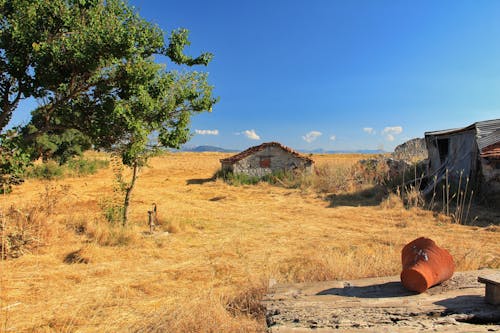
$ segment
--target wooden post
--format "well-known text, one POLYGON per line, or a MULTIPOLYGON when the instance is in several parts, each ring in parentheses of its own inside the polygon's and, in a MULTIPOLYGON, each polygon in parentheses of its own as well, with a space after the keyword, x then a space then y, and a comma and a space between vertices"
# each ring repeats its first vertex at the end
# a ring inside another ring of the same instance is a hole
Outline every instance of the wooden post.
POLYGON ((153 213, 152 211, 148 211, 148 223, 151 235, 153 232, 154 228, 153 219, 152 217, 153 213))
POLYGON ((154 225, 157 225, 158 224, 157 215, 157 207, 156 203, 153 203, 153 221, 154 225))
POLYGON ((149 211, 148 212, 148 224, 150 229, 150 233, 154 233, 153 232, 157 223, 157 207, 155 203, 153 203, 153 209, 149 211))

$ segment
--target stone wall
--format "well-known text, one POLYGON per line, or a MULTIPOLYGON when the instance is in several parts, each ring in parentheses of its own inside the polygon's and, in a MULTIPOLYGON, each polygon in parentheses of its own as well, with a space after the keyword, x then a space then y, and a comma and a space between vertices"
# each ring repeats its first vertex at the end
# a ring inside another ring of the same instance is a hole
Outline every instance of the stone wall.
MULTIPOLYGON (((293 155, 286 151, 278 147, 268 147, 242 159, 234 163, 231 171, 236 174, 244 173, 253 176, 261 177, 276 171, 302 169, 308 172, 312 172, 312 162, 305 160, 293 155)), ((223 166, 223 169, 229 170, 229 168, 223 166)))

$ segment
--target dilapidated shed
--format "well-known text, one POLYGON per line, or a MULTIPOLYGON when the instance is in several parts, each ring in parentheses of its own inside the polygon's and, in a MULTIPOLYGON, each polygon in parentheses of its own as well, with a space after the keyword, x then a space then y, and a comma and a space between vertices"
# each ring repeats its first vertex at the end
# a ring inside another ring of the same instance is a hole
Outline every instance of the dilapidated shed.
POLYGON ((468 178, 479 185, 484 192, 491 193, 500 193, 500 119, 493 120, 483 121, 477 122, 469 126, 462 128, 428 132, 425 133, 426 146, 428 151, 428 175, 432 178, 438 181, 444 178, 447 174, 451 181, 459 181, 460 172, 464 181, 468 178))
POLYGON ((311 173, 314 161, 277 142, 270 142, 252 147, 236 155, 220 160, 223 172, 231 172, 235 174, 245 174, 260 177, 278 171, 288 171, 297 169, 306 171, 311 173))

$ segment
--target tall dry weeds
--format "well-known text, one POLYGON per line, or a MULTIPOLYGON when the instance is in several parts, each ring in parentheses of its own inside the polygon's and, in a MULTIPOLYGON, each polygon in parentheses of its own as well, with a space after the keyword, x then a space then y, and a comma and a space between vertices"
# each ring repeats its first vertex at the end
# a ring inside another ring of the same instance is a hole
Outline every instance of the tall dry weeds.
POLYGON ((2 222, 0 232, 2 236, 1 248, 2 258, 17 258, 27 253, 30 253, 39 248, 46 245, 58 234, 60 227, 53 219, 56 207, 60 201, 67 193, 68 187, 45 184, 44 190, 35 201, 28 204, 18 205, 13 204, 7 207, 2 207, 2 222))
POLYGON ((336 165, 332 163, 316 166, 312 182, 314 189, 321 193, 330 193, 349 192, 357 189, 357 183, 353 174, 353 167, 349 165, 336 165))

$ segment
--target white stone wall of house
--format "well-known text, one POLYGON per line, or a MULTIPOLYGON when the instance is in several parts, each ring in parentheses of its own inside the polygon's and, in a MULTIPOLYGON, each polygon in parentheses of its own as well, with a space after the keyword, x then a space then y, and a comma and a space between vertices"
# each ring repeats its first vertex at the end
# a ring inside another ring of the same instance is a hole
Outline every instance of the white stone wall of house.
POLYGON ((243 173, 253 176, 262 177, 275 171, 285 170, 302 169, 309 171, 313 168, 309 165, 312 164, 306 160, 297 157, 284 150, 277 147, 269 147, 257 152, 237 162, 233 166, 233 170, 234 174, 243 173))

